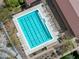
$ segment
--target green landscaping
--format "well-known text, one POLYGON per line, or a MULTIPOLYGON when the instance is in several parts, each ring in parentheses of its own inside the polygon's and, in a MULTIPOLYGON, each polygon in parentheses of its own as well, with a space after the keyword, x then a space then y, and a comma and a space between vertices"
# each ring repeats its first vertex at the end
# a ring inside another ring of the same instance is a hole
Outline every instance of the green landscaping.
POLYGON ((76 58, 72 55, 70 54, 66 56, 60 59, 72 59, 76 58))
MULTIPOLYGON (((5 6, 4 7, 0 9, 0 22, 1 20, 4 24, 6 28, 11 40, 13 43, 13 44, 18 46, 19 42, 19 41, 16 34, 16 29, 13 23, 12 22, 12 16, 17 13, 22 11, 22 8, 21 7, 24 2, 24 0, 4 0, 5 4, 5 6)), ((11 44, 9 43, 6 45, 9 47, 11 47, 11 44)))
POLYGON ((9 20, 10 20, 13 14, 15 14, 21 11, 22 10, 21 7, 21 3, 25 2, 22 0, 4 0, 5 4, 5 6, 4 7, 0 9, 0 21, 6 22, 4 21, 9 20))
POLYGON ((75 52, 74 50, 74 52, 61 58, 62 59, 79 59, 79 55, 76 50, 75 52))

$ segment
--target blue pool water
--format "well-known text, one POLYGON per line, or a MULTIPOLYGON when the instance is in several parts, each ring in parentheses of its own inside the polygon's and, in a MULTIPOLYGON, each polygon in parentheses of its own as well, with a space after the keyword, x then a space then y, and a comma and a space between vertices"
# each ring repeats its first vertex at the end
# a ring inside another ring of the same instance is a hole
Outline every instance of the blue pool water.
POLYGON ((37 47, 38 46, 52 39, 52 38, 44 22, 41 21, 41 16, 39 15, 39 11, 37 10, 35 11, 34 11, 19 18, 18 17, 18 22, 26 39, 31 49, 32 48, 37 47))

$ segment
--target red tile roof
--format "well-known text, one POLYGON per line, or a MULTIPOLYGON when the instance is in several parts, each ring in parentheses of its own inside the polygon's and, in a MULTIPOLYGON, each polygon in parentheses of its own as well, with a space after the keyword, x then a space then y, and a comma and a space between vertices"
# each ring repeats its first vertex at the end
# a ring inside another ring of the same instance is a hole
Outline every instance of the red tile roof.
MULTIPOLYGON (((71 4, 69 0, 56 0, 56 1, 64 16, 64 15, 73 32, 74 32, 75 36, 79 37, 79 18, 76 12, 71 4)), ((76 0, 74 0, 75 2, 76 0)), ((79 5, 78 5, 79 6, 79 5)), ((79 8, 79 7, 78 8, 79 8)))
POLYGON ((26 0, 26 2, 30 4, 31 3, 37 0, 26 0))
POLYGON ((69 0, 74 9, 78 16, 79 18, 79 0, 69 0))

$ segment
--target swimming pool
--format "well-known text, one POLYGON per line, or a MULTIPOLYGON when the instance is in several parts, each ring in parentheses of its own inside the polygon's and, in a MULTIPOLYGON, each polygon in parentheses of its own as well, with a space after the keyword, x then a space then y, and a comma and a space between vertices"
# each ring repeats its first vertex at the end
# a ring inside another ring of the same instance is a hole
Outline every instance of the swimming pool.
POLYGON ((41 15, 40 15, 38 10, 37 10, 35 11, 34 11, 25 15, 18 18, 18 22, 26 39, 31 49, 32 48, 36 47, 50 40, 52 40, 52 37, 49 32, 45 24, 42 20, 41 15))

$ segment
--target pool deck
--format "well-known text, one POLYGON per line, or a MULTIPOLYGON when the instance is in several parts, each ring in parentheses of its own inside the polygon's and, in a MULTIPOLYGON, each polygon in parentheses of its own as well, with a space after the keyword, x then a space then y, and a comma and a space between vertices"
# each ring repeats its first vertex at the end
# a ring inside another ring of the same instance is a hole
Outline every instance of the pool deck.
POLYGON ((52 19, 49 14, 45 7, 44 7, 42 3, 38 5, 24 11, 13 16, 13 20, 16 27, 18 31, 18 33, 17 34, 20 39, 22 45, 24 49, 24 50, 26 53, 28 55, 42 48, 51 44, 55 42, 57 42, 58 34, 58 32, 56 28, 55 29, 55 24, 52 22, 51 24, 52 19), (45 23, 50 33, 53 38, 54 39, 47 42, 44 42, 46 43, 39 45, 41 46, 34 47, 36 48, 30 49, 30 48, 25 39, 25 37, 24 37, 20 27, 18 24, 17 19, 18 18, 29 13, 29 12, 36 11, 34 10, 39 10, 39 11, 41 15, 44 20, 42 20, 46 22, 45 23), (39 7, 39 8, 38 9, 38 7, 39 7))

